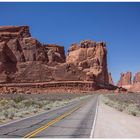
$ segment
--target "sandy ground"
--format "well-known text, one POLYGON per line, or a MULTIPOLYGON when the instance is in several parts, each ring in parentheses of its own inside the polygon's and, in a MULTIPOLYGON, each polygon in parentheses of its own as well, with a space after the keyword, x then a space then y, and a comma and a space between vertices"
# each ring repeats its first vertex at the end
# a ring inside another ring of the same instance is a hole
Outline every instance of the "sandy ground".
POLYGON ((123 112, 120 112, 104 104, 100 101, 99 100, 99 105, 97 119, 95 128, 94 137, 97 138, 140 138, 140 119, 139 117, 135 117, 127 114, 123 112))

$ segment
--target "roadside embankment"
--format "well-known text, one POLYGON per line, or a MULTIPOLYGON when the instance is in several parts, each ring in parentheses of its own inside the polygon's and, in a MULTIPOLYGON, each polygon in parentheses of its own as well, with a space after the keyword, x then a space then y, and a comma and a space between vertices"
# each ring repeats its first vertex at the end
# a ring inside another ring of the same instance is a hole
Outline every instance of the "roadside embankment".
POLYGON ((94 137, 97 138, 140 138, 140 132, 139 134, 140 126, 140 117, 136 117, 128 114, 124 112, 121 112, 103 103, 103 101, 101 95, 100 97, 98 111, 97 119, 95 128, 94 137))

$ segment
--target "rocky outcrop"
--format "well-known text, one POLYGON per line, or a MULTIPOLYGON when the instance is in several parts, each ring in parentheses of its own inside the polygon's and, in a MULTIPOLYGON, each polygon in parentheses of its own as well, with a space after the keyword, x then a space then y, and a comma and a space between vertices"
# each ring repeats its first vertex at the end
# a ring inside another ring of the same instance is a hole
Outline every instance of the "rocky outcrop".
POLYGON ((54 62, 64 63, 66 58, 65 55, 64 47, 63 46, 59 46, 55 44, 45 44, 47 45, 43 45, 43 49, 44 47, 47 53, 49 65, 50 64, 54 62))
POLYGON ((140 72, 138 72, 134 75, 133 79, 133 83, 132 80, 132 73, 130 72, 126 72, 128 73, 121 73, 121 77, 117 85, 117 86, 122 87, 126 89, 130 92, 140 92, 140 72))
POLYGON ((136 93, 140 93, 140 82, 136 83, 135 83, 131 85, 128 89, 128 91, 136 93))
POLYGON ((134 76, 133 80, 133 84, 138 83, 140 83, 140 72, 137 72, 134 76))
POLYGON ((109 84, 114 85, 114 84, 111 73, 108 73, 109 80, 109 84))
POLYGON ((132 73, 131 72, 127 72, 125 73, 121 73, 120 79, 117 84, 117 86, 122 87, 122 86, 131 85, 132 83, 132 73))
POLYGON ((12 39, 19 38, 17 39, 27 38, 25 37, 30 37, 31 35, 29 31, 29 27, 27 26, 0 26, 0 42, 3 41, 7 42, 11 40, 12 39))
POLYGON ((129 88, 128 90, 131 92, 139 92, 140 94, 140 72, 139 72, 135 73, 135 74, 133 78, 133 82, 129 88))
POLYGON ((83 80, 94 81, 98 83, 101 83, 106 84, 104 83, 109 83, 108 75, 107 64, 107 53, 106 46, 104 42, 97 43, 97 42, 89 40, 85 40, 85 41, 80 42, 80 44, 72 44, 72 45, 68 51, 67 57, 66 58, 66 62, 75 66, 81 71, 84 73, 85 73, 85 79, 83 80))
POLYGON ((0 83, 30 83, 42 82, 63 81, 90 81, 94 83, 94 85, 105 87, 111 82, 110 75, 108 75, 107 62, 107 55, 106 44, 103 42, 98 42, 87 40, 82 41, 78 44, 71 44, 66 57, 65 54, 64 47, 54 44, 42 44, 36 39, 31 37, 28 26, 2 26, 0 29, 0 83))
POLYGON ((7 45, 5 42, 0 42, 0 82, 11 82, 11 81, 13 78, 13 74, 16 73, 17 69, 16 64, 17 66, 17 61, 16 57, 11 50, 7 45))
MULTIPOLYGON (((52 44, 43 45, 37 40, 31 37, 28 26, 1 26, 0 29, 0 78, 0 82, 18 82, 19 78, 21 83, 22 82, 39 81, 39 76, 37 76, 41 70, 39 71, 38 67, 36 70, 30 67, 36 65, 40 66, 41 65, 40 69, 42 68, 43 70, 46 69, 46 66, 40 64, 43 64, 41 63, 48 64, 49 62, 54 63, 61 62, 65 62, 65 56, 64 47, 52 44), (29 77, 30 81, 27 80, 29 79, 25 76, 27 75, 29 77), (29 76, 28 72, 29 73, 31 74, 29 76)), ((46 74, 46 70, 45 72, 43 71, 42 76, 43 74, 47 75, 46 74)), ((42 77, 44 78, 45 80, 46 76, 42 77)))

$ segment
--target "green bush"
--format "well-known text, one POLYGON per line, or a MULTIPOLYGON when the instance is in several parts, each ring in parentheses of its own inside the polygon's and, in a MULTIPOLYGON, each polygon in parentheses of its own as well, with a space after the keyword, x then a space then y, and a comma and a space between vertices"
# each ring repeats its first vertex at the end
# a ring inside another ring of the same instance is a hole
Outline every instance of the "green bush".
POLYGON ((8 111, 7 110, 3 112, 4 117, 7 118, 8 118, 8 111))
POLYGON ((135 104, 129 104, 126 110, 126 112, 127 112, 132 115, 135 116, 140 116, 140 112, 135 104))
POLYGON ((22 95, 15 97, 14 96, 13 101, 16 103, 18 103, 24 100, 24 96, 20 96, 22 95))

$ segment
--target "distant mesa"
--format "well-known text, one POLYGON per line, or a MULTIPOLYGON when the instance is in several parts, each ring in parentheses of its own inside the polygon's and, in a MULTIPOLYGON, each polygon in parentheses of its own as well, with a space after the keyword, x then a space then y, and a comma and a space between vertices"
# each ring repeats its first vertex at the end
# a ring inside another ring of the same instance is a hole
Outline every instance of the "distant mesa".
POLYGON ((122 87, 126 89, 131 92, 140 92, 140 72, 135 73, 134 77, 132 77, 132 72, 127 72, 125 73, 121 73, 120 80, 118 82, 117 86, 122 87))
POLYGON ((103 42, 97 42, 90 40, 84 40, 77 44, 72 44, 68 50, 66 57, 65 55, 64 46, 60 46, 55 44, 42 44, 36 39, 32 37, 28 26, 1 26, 0 29, 0 83, 26 83, 49 82, 58 82, 60 81, 66 83, 69 81, 74 82, 78 81, 87 82, 89 81, 94 83, 93 85, 97 87, 101 86, 104 88, 114 88, 114 86, 108 86, 113 83, 111 76, 111 74, 108 74, 107 61, 107 53, 106 44, 103 42))
POLYGON ((132 73, 131 72, 127 72, 125 73, 121 73, 120 78, 120 79, 117 84, 117 86, 121 86, 119 87, 123 86, 130 85, 132 84, 132 73))
POLYGON ((140 83, 140 72, 137 72, 134 76, 133 80, 133 84, 138 83, 140 83))

